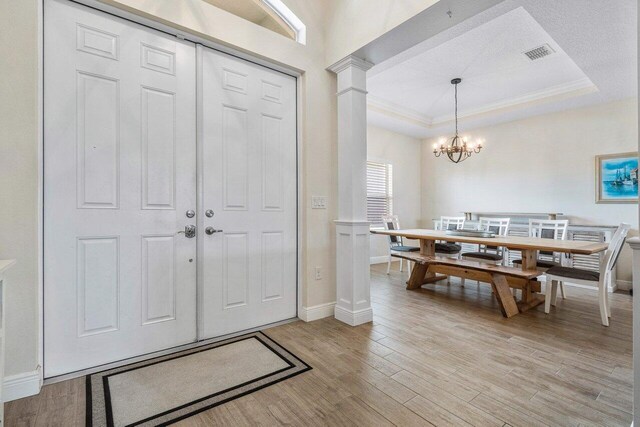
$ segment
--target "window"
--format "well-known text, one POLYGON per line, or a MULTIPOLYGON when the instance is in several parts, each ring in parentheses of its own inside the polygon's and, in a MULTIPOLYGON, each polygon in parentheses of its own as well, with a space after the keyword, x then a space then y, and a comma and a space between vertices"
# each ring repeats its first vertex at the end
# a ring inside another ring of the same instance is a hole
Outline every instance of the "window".
POLYGON ((212 5, 284 36, 293 39, 302 44, 306 44, 306 27, 298 17, 280 0, 203 0, 212 5))
POLYGON ((367 161, 367 220, 374 226, 381 226, 383 222, 382 218, 387 215, 391 215, 393 210, 392 207, 392 165, 383 163, 367 161))

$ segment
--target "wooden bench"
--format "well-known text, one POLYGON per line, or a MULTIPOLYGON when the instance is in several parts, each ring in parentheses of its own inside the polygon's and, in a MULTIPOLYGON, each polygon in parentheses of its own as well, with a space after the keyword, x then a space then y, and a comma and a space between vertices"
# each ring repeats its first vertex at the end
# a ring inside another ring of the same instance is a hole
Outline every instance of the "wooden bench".
POLYGON ((437 282, 449 276, 463 277, 467 279, 482 281, 491 284, 501 309, 502 313, 505 317, 512 317, 521 311, 525 311, 543 302, 544 297, 533 295, 533 292, 541 292, 541 283, 535 279, 542 273, 538 270, 523 270, 519 268, 488 264, 472 261, 425 255, 414 252, 408 253, 394 253, 394 256, 408 260, 415 263, 411 276, 407 284, 408 290, 420 288, 424 284, 437 282), (523 296, 521 302, 516 302, 510 288, 521 289, 523 296), (426 273, 439 273, 446 276, 433 276, 425 279, 426 273))

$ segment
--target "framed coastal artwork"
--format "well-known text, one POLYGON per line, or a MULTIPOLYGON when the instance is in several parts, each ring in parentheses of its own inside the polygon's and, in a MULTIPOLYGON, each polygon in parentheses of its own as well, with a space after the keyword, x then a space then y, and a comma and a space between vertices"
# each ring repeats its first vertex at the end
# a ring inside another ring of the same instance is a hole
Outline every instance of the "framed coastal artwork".
POLYGON ((596 156, 596 203, 638 203, 638 152, 631 152, 629 153, 613 154, 596 156))

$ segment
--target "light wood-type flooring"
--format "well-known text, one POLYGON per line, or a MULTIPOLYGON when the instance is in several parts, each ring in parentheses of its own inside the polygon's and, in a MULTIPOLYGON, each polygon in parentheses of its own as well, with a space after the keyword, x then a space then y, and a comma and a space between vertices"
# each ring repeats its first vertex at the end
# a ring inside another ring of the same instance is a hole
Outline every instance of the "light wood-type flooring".
MULTIPOLYGON (((342 425, 401 426, 428 425, 485 426, 629 426, 632 419, 632 298, 623 292, 612 295, 612 320, 609 329, 600 325, 596 292, 568 287, 568 297, 546 316, 542 306, 510 319, 503 318, 488 286, 469 281, 463 289, 454 278, 450 286, 428 285, 417 291, 405 291, 406 273, 399 273, 395 262, 391 275, 385 275, 386 264, 372 267, 372 296, 374 319, 372 323, 353 328, 330 318, 308 323, 300 321, 265 330, 267 334, 313 367, 311 371, 194 416, 177 424, 182 427, 245 425, 342 425)), ((6 403, 5 426, 84 426, 85 398, 84 379, 76 379, 45 386, 40 395, 6 403)))

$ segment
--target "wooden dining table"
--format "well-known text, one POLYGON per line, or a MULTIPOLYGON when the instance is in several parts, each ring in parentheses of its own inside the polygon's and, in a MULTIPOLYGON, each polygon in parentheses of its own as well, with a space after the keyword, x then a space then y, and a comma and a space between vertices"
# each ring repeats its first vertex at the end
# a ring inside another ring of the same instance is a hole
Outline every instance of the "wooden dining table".
POLYGON ((419 255, 397 254, 416 263, 407 284, 407 289, 418 289, 424 284, 437 282, 447 277, 438 273, 474 279, 486 278, 491 283, 498 298, 503 314, 507 317, 526 311, 544 302, 544 295, 540 295, 541 285, 534 277, 544 274, 537 266, 538 252, 543 251, 560 253, 590 255, 604 252, 608 248, 608 243, 514 236, 481 237, 450 234, 446 231, 423 229, 406 229, 402 230, 370 230, 374 234, 396 236, 420 241, 419 255), (517 267, 496 266, 492 264, 459 260, 454 260, 436 256, 436 241, 456 243, 463 243, 505 248, 520 251, 522 255, 521 274, 515 274, 517 267), (508 288, 522 289, 521 298, 518 302, 508 288))

